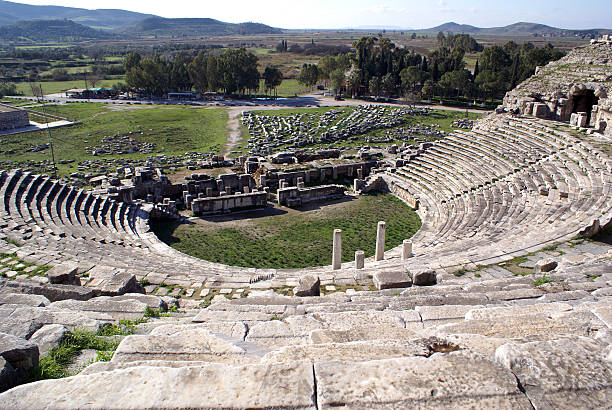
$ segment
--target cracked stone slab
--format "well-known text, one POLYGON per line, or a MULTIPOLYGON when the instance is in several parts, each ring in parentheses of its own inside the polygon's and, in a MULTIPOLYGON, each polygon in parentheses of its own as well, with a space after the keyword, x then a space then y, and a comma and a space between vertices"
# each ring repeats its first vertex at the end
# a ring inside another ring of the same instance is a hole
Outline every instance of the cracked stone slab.
POLYGON ((454 352, 447 354, 435 354, 428 358, 418 357, 400 358, 357 363, 345 362, 327 362, 315 363, 315 373, 317 381, 317 402, 320 409, 336 407, 361 408, 480 408, 531 409, 530 403, 520 390, 513 374, 499 365, 479 355, 467 352, 454 352))
POLYGON ((0 399, 3 408, 9 410, 22 409, 25 402, 29 409, 47 409, 52 402, 54 408, 102 408, 106 409, 179 408, 264 408, 315 409, 315 388, 312 364, 308 361, 299 361, 288 364, 253 364, 236 366, 214 363, 199 366, 174 368, 154 366, 142 366, 84 375, 23 385, 1 394, 0 399))
POLYGON ((111 360, 113 362, 126 362, 142 360, 203 361, 237 364, 247 363, 256 359, 247 354, 246 350, 232 342, 213 334, 204 328, 194 327, 188 327, 185 329, 171 334, 137 335, 131 335, 122 340, 111 360))
POLYGON ((602 345, 583 337, 567 337, 562 339, 540 342, 533 342, 518 344, 511 343, 499 347, 496 352, 496 361, 509 369, 516 375, 536 410, 543 409, 609 408, 612 395, 612 363, 605 356, 605 351, 602 345))

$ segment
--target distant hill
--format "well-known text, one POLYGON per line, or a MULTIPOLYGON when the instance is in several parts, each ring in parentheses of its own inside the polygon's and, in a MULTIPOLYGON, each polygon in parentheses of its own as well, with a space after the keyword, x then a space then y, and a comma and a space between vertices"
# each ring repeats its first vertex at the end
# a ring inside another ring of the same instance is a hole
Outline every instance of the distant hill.
POLYGON ((68 19, 89 27, 105 29, 114 29, 133 24, 144 19, 152 16, 152 15, 120 10, 107 9, 91 10, 86 9, 56 6, 40 6, 23 4, 6 1, 0 1, 0 25, 8 25, 16 23, 18 21, 40 19, 48 20, 57 19, 68 19))
POLYGON ((599 29, 577 30, 565 29, 553 27, 541 24, 524 22, 515 23, 507 26, 499 27, 482 28, 453 22, 449 22, 429 29, 419 31, 434 32, 451 32, 455 34, 468 34, 473 35, 478 34, 483 35, 506 36, 551 36, 556 37, 585 36, 598 36, 612 32, 610 29, 599 29))
POLYGON ((31 20, 29 21, 21 21, 14 24, 0 27, 0 40, 4 41, 21 42, 55 42, 76 41, 94 39, 105 39, 117 37, 116 35, 107 31, 97 30, 74 22, 70 20, 31 20))
POLYGON ((163 36, 190 36, 213 35, 222 35, 241 34, 245 35, 254 34, 268 34, 281 33, 280 29, 257 23, 242 23, 238 24, 222 22, 214 19, 206 18, 182 18, 170 19, 158 17, 150 17, 124 29, 118 30, 118 32, 126 35, 139 36, 148 36, 152 35, 163 36))

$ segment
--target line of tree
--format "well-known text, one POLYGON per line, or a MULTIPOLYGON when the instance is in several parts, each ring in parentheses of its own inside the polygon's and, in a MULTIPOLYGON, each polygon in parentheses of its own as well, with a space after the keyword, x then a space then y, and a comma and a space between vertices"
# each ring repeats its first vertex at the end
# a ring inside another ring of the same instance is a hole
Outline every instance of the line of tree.
POLYGON ((318 80, 329 84, 336 93, 343 90, 350 96, 379 95, 391 96, 402 95, 414 100, 424 97, 431 98, 435 96, 497 98, 533 74, 537 66, 542 66, 565 55, 562 51, 556 49, 550 44, 538 49, 531 43, 519 45, 511 41, 501 46, 484 47, 471 37, 463 34, 457 35, 438 33, 438 46, 429 56, 421 55, 407 48, 396 47, 389 39, 381 37, 364 37, 354 43, 355 52, 322 58, 317 65, 304 64, 297 80, 304 84, 313 86, 318 80), (465 57, 466 48, 471 52, 483 50, 472 71, 466 69, 465 57), (318 72, 318 77, 314 79, 314 72, 318 72))
POLYGON ((194 57, 181 53, 168 57, 157 55, 151 57, 143 56, 138 53, 129 53, 124 60, 127 88, 131 90, 139 90, 147 95, 161 97, 169 92, 186 91, 194 89, 201 93, 221 91, 226 94, 238 94, 242 95, 255 93, 260 88, 260 79, 264 78, 264 87, 266 91, 272 93, 282 83, 282 73, 276 67, 267 67, 262 76, 258 70, 258 57, 244 49, 229 49, 217 56, 211 53, 200 52, 194 57))

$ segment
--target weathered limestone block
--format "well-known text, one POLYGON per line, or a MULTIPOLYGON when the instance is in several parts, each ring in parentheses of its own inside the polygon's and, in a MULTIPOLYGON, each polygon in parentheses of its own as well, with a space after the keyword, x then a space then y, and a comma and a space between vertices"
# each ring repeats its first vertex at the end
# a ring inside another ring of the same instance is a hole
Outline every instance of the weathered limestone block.
POLYGON ((490 337, 504 338, 527 337, 537 337, 543 340, 554 338, 566 334, 571 335, 588 336, 597 329, 605 326, 596 316, 589 312, 568 312, 554 315, 534 314, 526 314, 518 316, 504 316, 488 319, 467 320, 462 322, 438 326, 436 330, 441 334, 456 334, 460 333, 479 334, 490 337))
POLYGON ((65 309, 84 312, 100 312, 110 315, 113 319, 118 320, 126 319, 131 320, 142 318, 148 305, 144 303, 134 299, 117 300, 113 297, 104 296, 91 299, 87 301, 73 301, 69 300, 54 302, 50 305, 50 308, 57 309, 65 309))
POLYGON ((4 358, 0 357, 0 393, 5 391, 14 386, 19 382, 21 378, 12 366, 4 358))
POLYGON ((609 408, 612 392, 612 363, 606 360, 603 347, 594 341, 581 337, 565 337, 557 340, 517 344, 511 343, 499 347, 496 352, 496 361, 511 370, 518 379, 536 409, 563 408, 609 408))
POLYGON ((364 268, 365 260, 365 256, 364 251, 356 251, 355 254, 355 269, 360 270, 364 268))
POLYGON ((15 336, 3 333, 0 333, 0 357, 4 358, 15 369, 26 371, 33 367, 38 365, 39 353, 37 345, 26 340, 15 336))
POLYGON ((532 115, 537 118, 547 119, 549 113, 549 109, 547 105, 543 103, 535 103, 534 102, 532 115))
POLYGON ((431 269, 425 269, 421 270, 417 270, 410 273, 412 277, 413 284, 417 286, 426 286, 435 285, 437 282, 437 275, 435 271, 431 269))
POLYGON ((327 362, 315 363, 315 372, 317 380, 317 401, 319 408, 326 408, 344 406, 352 408, 499 408, 530 409, 529 401, 520 391, 513 375, 502 367, 478 355, 465 352, 455 352, 448 354, 436 354, 429 358, 413 357, 353 363, 347 362, 327 362))
POLYGON ((549 258, 545 258, 540 260, 536 262, 534 269, 534 273, 542 273, 549 272, 555 269, 558 265, 557 261, 553 259, 549 258))
POLYGON ((112 317, 102 314, 96 314, 97 318, 93 319, 89 314, 89 312, 85 313, 71 310, 53 309, 49 307, 37 308, 20 305, 5 305, 0 307, 0 332, 11 334, 22 338, 29 339, 34 333, 45 325, 50 324, 61 324, 70 329, 76 328, 97 331, 100 322, 97 320, 111 321, 112 317))
POLYGON ((4 304, 25 305, 35 307, 41 307, 48 306, 51 302, 45 296, 39 295, 26 294, 12 293, 0 293, 0 305, 4 304))
POLYGON ((31 282, 17 281, 19 280, 12 281, 0 280, 0 289, 10 292, 42 295, 52 302, 54 301, 70 299, 77 300, 87 300, 97 295, 94 289, 79 286, 67 285, 41 285, 31 282))
POLYGON ((299 409, 315 408, 313 399, 315 394, 313 369, 310 361, 300 361, 288 364, 252 364, 241 366, 232 366, 216 363, 192 367, 171 368, 167 367, 137 367, 55 380, 47 380, 39 383, 20 386, 0 395, 0 401, 7 410, 22 409, 25 402, 32 409, 48 408, 49 404, 73 408, 95 408, 116 409, 129 407, 136 408, 289 408, 299 409))
POLYGON ((144 288, 136 279, 135 275, 113 268, 98 265, 89 271, 90 279, 86 286, 97 290, 102 296, 111 296, 122 295, 126 293, 145 293, 144 288))
POLYGON ((318 276, 310 275, 306 275, 301 277, 300 277, 298 286, 294 288, 293 292, 295 296, 303 297, 310 296, 320 296, 320 280, 318 276))
POLYGON ((213 362, 239 364, 251 362, 255 359, 247 354, 246 350, 224 339, 219 338, 202 327, 187 327, 183 330, 169 335, 158 334, 152 335, 132 335, 125 338, 120 344, 112 358, 112 362, 128 362, 140 360, 159 360, 190 361, 199 360, 213 362))
POLYGON ((484 319, 491 320, 507 316, 514 317, 525 315, 541 314, 547 316, 552 313, 557 313, 568 312, 573 309, 570 305, 563 303, 541 303, 525 306, 519 306, 474 308, 466 312, 465 317, 466 320, 480 320, 484 319))
POLYGON ((47 272, 47 276, 49 279, 49 283, 54 284, 74 285, 79 286, 81 285, 80 279, 77 275, 78 269, 78 264, 66 262, 55 266, 47 272))
POLYGON ((412 286, 412 280, 406 272, 402 271, 380 271, 373 274, 373 281, 376 288, 380 290, 387 289, 400 288, 404 288, 412 286))
POLYGON ((398 341, 386 340, 371 340, 342 343, 333 343, 300 345, 286 346, 265 355, 262 360, 263 362, 277 363, 292 362, 303 359, 307 359, 313 362, 320 362, 340 360, 344 361, 359 362, 392 358, 419 356, 429 356, 430 352, 425 343, 418 341, 414 341, 402 340, 398 341))
POLYGON ((40 356, 45 356, 51 349, 58 347, 65 337, 67 331, 66 327, 60 324, 50 324, 42 327, 30 337, 29 341, 36 344, 39 350, 40 356))

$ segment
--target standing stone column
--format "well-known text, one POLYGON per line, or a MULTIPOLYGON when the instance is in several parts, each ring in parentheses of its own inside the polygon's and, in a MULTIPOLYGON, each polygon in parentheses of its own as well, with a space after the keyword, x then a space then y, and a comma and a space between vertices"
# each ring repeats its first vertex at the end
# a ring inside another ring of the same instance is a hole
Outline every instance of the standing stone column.
POLYGON ((364 255, 364 251, 356 251, 355 254, 355 268, 358 269, 363 269, 364 267, 364 259, 365 259, 364 255))
POLYGON ((342 243, 342 229, 335 229, 333 236, 333 247, 332 262, 332 266, 333 270, 339 270, 341 267, 341 257, 342 253, 341 249, 342 243))
POLYGON ((375 261, 380 261, 384 259, 385 237, 386 223, 382 221, 378 222, 377 230, 376 249, 375 257, 375 261))
POLYGON ((402 260, 406 260, 410 258, 412 254, 412 241, 407 239, 403 241, 402 252, 402 260))

